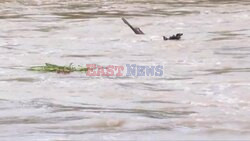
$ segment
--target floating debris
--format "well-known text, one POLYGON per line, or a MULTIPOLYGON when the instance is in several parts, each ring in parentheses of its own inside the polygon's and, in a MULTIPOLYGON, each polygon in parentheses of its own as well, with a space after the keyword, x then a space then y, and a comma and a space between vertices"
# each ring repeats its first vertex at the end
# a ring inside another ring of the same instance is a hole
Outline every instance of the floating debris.
POLYGON ((77 68, 72 66, 74 65, 70 64, 69 66, 61 66, 53 64, 45 63, 45 66, 34 66, 29 68, 28 70, 33 71, 48 72, 64 73, 65 74, 73 72, 85 72, 89 69, 88 68, 80 67, 80 66, 77 68))
POLYGON ((133 30, 135 34, 144 34, 141 30, 141 29, 137 27, 133 27, 125 18, 122 18, 123 22, 126 24, 133 30))
MULTIPOLYGON (((136 34, 144 34, 141 30, 140 28, 132 26, 125 18, 122 18, 123 22, 129 26, 134 32, 136 34)), ((169 37, 163 36, 163 40, 180 40, 182 35, 184 34, 182 33, 178 33, 175 35, 173 35, 168 38, 169 37)))
POLYGON ((184 34, 182 33, 178 33, 175 35, 173 35, 168 38, 165 36, 163 36, 163 40, 180 40, 182 35, 184 34))

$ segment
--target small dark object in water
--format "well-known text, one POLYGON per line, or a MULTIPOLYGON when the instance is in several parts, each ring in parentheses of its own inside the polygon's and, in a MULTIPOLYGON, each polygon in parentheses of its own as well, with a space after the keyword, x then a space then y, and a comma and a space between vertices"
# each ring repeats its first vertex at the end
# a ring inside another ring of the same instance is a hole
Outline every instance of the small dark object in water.
POLYGON ((173 35, 168 38, 164 36, 163 35, 163 40, 180 40, 182 35, 184 34, 182 33, 178 33, 175 35, 173 35))
POLYGON ((133 27, 125 18, 122 18, 123 22, 126 24, 133 30, 135 34, 144 34, 141 30, 141 29, 137 27, 133 27))

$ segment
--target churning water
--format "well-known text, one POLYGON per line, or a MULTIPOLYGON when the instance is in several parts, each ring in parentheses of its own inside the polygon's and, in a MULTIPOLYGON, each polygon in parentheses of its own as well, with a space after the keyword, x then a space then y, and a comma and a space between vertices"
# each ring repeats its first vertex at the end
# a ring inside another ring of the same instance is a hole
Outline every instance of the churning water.
POLYGON ((148 140, 185 139, 250 139, 250 6, 250 1, 246 0, 136 0, 100 0, 96 1, 78 0, 0 0, 0 7, 0 140, 26 141, 30 140, 47 141, 102 140, 148 140), (61 74, 32 72, 27 70, 30 66, 41 65, 47 62, 62 65, 67 65, 71 63, 78 65, 92 64, 105 65, 123 65, 127 64, 148 65, 164 65, 164 76, 157 77, 89 77, 82 73, 61 74), (121 17, 127 18, 132 24, 140 27, 145 35, 136 35, 122 22, 121 17), (161 36, 165 35, 169 36, 179 32, 184 34, 181 41, 163 41, 161 36))

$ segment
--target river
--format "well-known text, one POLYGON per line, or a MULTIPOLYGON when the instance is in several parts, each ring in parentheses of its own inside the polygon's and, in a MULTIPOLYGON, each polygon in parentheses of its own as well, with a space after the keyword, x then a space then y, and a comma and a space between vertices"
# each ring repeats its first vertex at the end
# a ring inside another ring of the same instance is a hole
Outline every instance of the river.
POLYGON ((124 140, 167 140, 218 139, 229 140, 250 139, 250 6, 250 1, 246 0, 136 0, 92 0, 0 0, 0 141, 41 141, 124 140), (164 66, 164 76, 106 77, 90 77, 83 73, 76 72, 68 74, 47 73, 27 71, 28 67, 50 63, 61 65, 76 65, 96 64, 104 66, 111 65, 126 66, 126 64, 132 64, 149 66, 160 65, 164 66), (121 17, 124 17, 135 26, 139 26, 146 35, 136 35, 122 22, 121 17), (170 36, 177 33, 184 33, 182 39, 178 41, 162 41, 162 35, 170 36))

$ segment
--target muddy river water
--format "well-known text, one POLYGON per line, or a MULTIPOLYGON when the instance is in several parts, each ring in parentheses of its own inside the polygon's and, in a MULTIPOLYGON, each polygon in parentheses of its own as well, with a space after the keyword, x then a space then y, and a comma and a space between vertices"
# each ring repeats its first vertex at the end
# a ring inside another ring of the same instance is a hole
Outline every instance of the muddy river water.
POLYGON ((0 0, 0 141, 30 141, 35 140, 39 141, 110 140, 144 140, 211 139, 250 139, 250 1, 246 0, 126 0, 99 0, 93 1, 77 0, 0 0), (30 66, 41 65, 45 63, 52 63, 60 65, 67 65, 71 63, 75 65, 97 64, 105 66, 110 65, 126 66, 126 64, 147 65, 147 66, 164 65, 164 75, 160 76, 129 77, 125 75, 120 77, 90 77, 78 72, 66 74, 31 72, 27 70, 30 66), (122 22, 121 17, 128 19, 131 23, 141 28, 145 35, 136 35, 122 22), (162 41, 162 35, 172 35, 179 32, 184 34, 180 41, 162 41))

